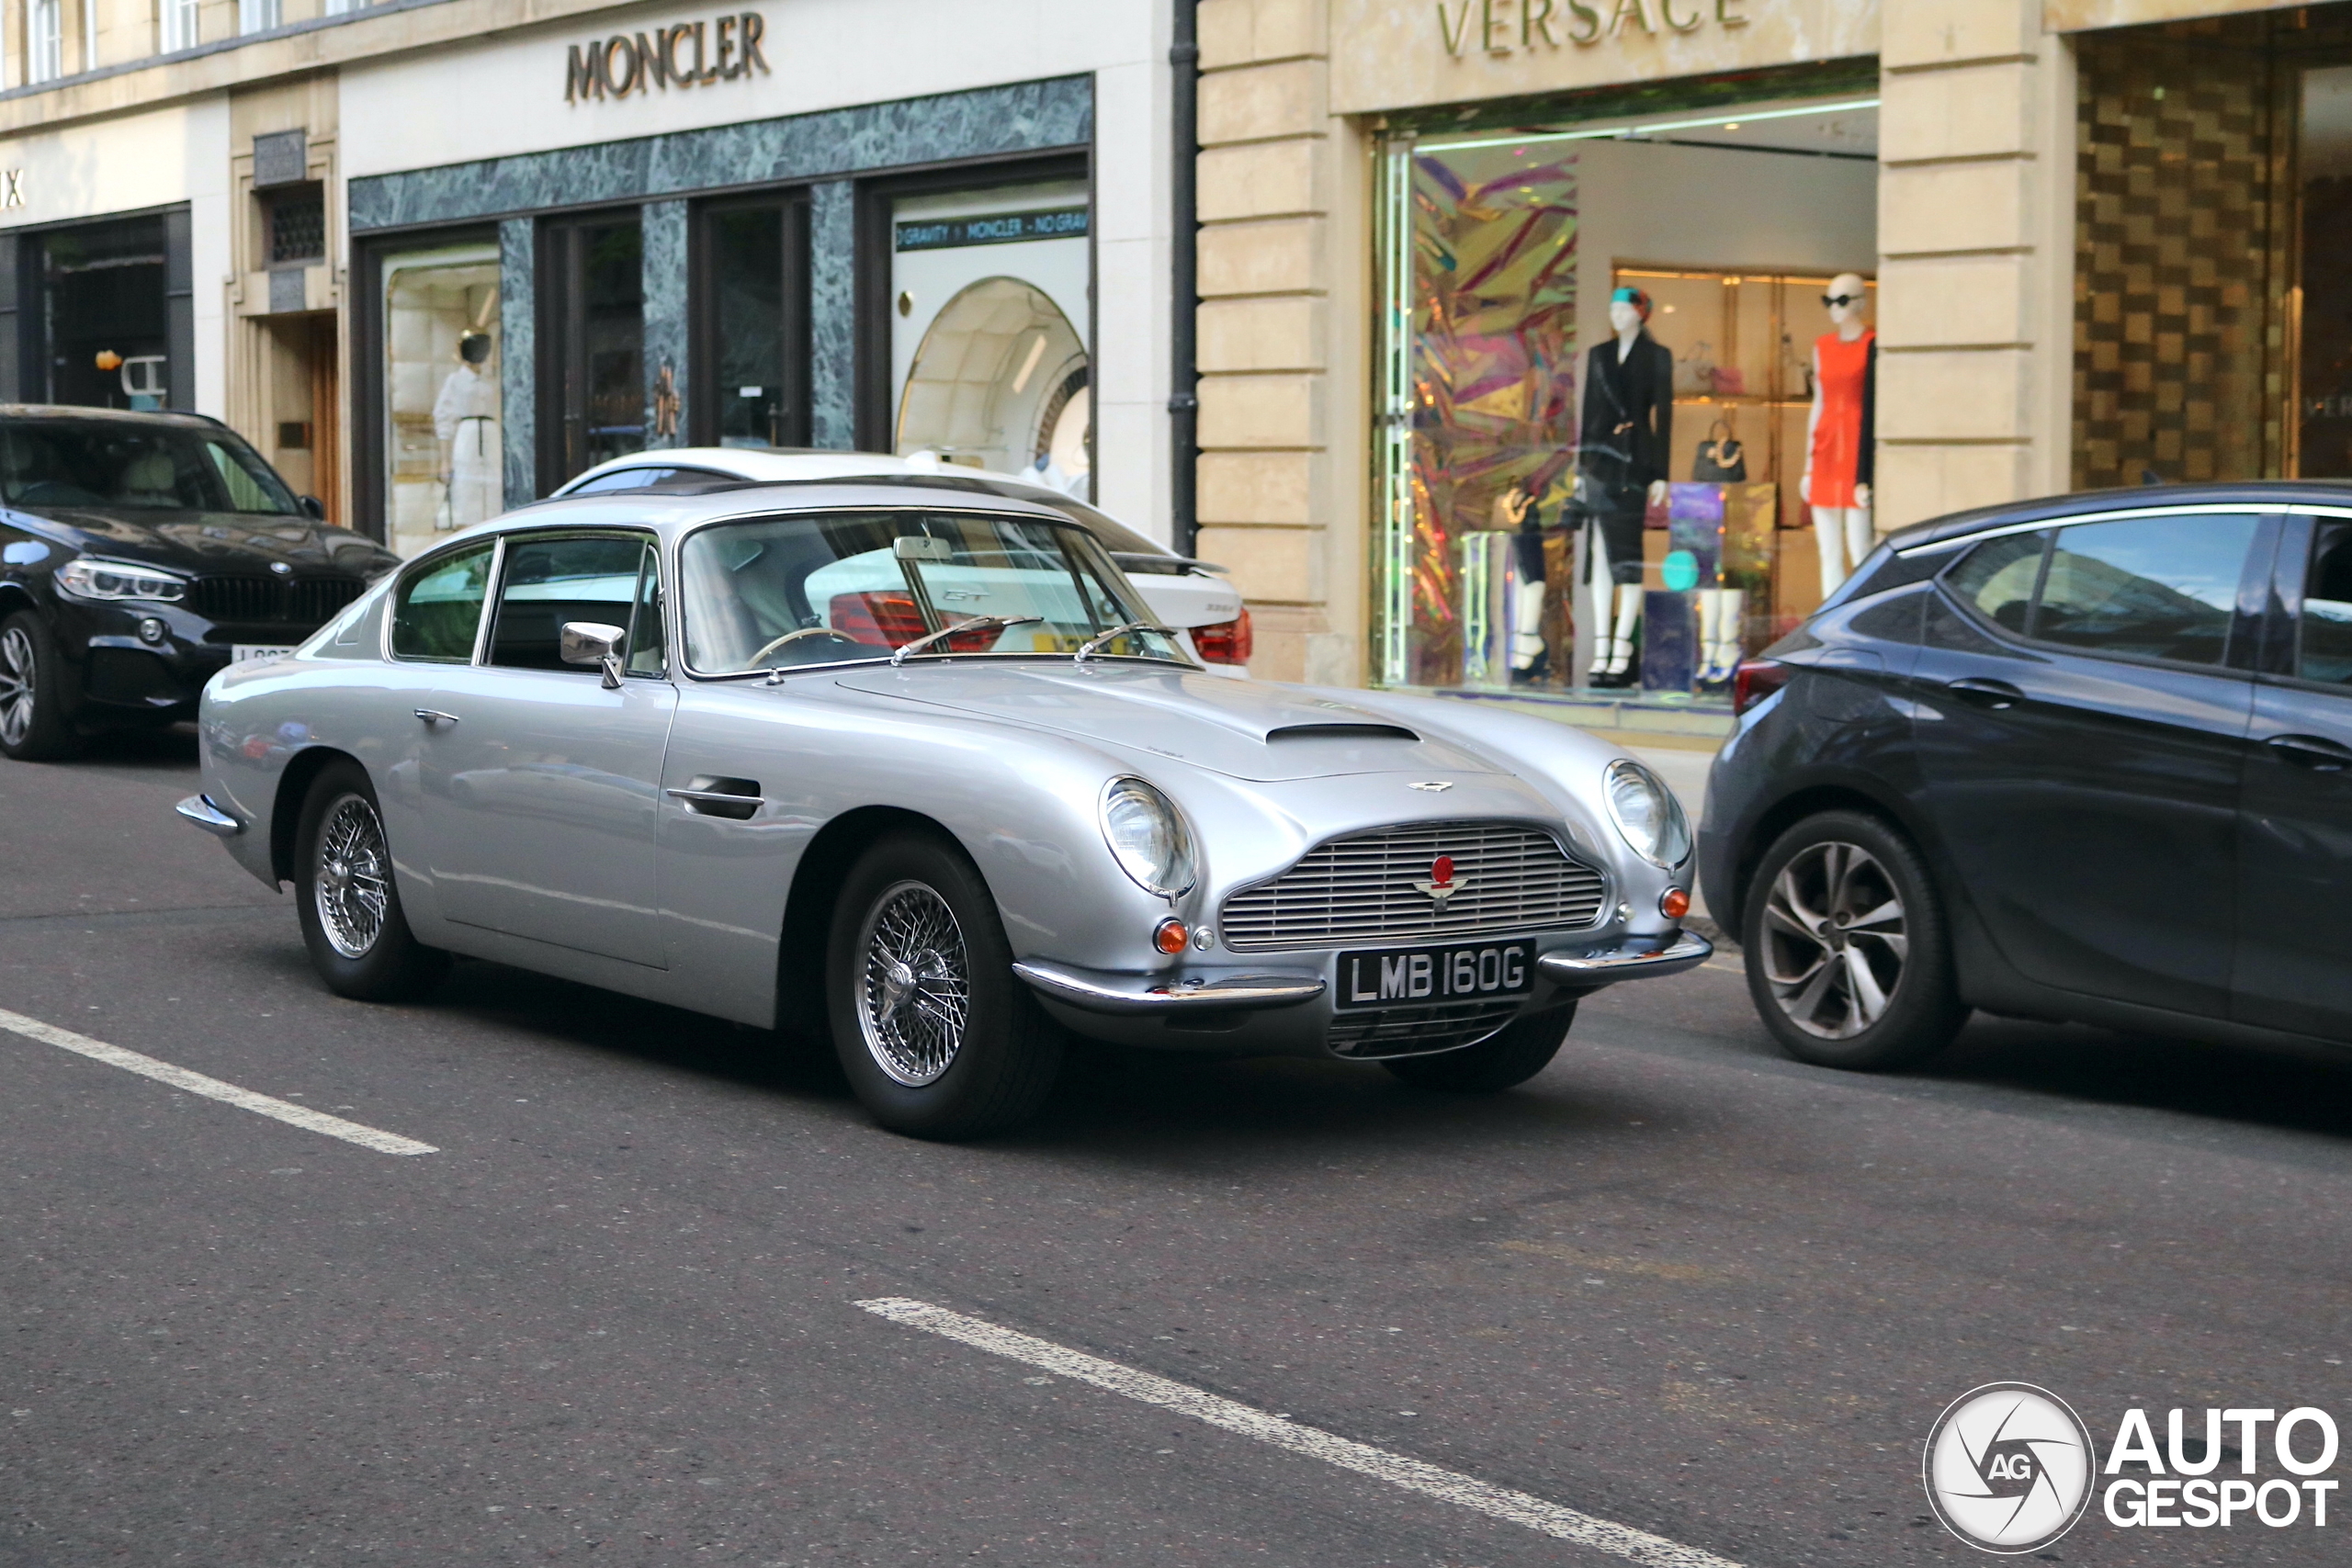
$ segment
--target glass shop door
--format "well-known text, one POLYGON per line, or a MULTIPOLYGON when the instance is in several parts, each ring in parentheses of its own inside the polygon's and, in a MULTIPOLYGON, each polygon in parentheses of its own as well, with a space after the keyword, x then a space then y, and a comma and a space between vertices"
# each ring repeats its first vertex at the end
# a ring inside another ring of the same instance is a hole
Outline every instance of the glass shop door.
POLYGON ((642 232, 639 216, 631 214, 593 215, 549 223, 541 232, 542 273, 549 295, 540 314, 549 339, 542 368, 541 408, 556 416, 540 423, 541 494, 596 464, 646 448, 650 394, 645 367, 642 232))

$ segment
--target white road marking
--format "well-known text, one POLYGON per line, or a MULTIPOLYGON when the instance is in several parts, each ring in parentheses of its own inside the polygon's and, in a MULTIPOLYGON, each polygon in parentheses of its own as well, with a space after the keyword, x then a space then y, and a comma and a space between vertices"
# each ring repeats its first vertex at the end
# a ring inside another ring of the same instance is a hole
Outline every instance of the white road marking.
POLYGON ((439 1152, 435 1146, 250 1090, 22 1015, 0 1010, 0 1029, 55 1046, 179 1089, 309 1130, 390 1155, 413 1156, 439 1152))
POLYGON ((859 1301, 855 1304, 886 1319, 929 1332, 1368 1476, 1652 1568, 1738 1568, 1737 1564, 1710 1552, 1327 1432, 1138 1370, 1077 1351, 921 1301, 899 1297, 859 1301))

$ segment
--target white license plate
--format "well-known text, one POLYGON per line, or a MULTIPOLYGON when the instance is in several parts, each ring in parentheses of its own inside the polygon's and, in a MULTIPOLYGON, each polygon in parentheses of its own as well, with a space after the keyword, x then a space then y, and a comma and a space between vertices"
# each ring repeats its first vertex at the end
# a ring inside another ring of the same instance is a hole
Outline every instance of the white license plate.
POLYGON ((231 661, 232 665, 254 661, 269 661, 290 657, 295 650, 294 646, 232 644, 231 661))

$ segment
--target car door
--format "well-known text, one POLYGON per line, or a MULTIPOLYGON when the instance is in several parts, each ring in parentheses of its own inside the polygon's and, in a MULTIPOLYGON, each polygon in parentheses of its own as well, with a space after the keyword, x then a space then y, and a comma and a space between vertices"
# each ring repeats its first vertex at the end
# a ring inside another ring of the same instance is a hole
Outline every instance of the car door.
POLYGON ((2233 1015, 2244 1022, 2352 1042, 2352 518, 2297 516, 2284 532, 2263 674, 2256 685, 2241 827, 2240 910, 2233 981, 2233 1015))
POLYGON ((1941 576, 1912 682, 1922 806, 1942 840, 1953 873, 2004 956, 2028 978, 2062 989, 2206 1016, 2226 1016, 2236 896, 2237 804, 2252 699, 2252 647, 2259 619, 2242 607, 2251 561, 2267 567, 2267 542, 2277 527, 2250 508, 2065 521, 1980 542, 1941 576))
POLYGON ((420 715, 424 841, 445 919, 658 968, 664 966, 657 916, 656 834, 662 763, 677 697, 666 668, 660 604, 659 552, 650 536, 627 531, 529 532, 508 535, 501 542, 495 592, 475 662, 448 673, 420 715), (568 622, 618 627, 624 634, 619 679, 562 661, 559 635, 568 622))

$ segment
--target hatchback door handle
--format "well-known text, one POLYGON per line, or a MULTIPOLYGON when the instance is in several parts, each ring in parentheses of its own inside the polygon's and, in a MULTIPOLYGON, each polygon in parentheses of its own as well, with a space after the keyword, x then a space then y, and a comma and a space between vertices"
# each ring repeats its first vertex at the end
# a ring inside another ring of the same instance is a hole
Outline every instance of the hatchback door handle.
POLYGON ((1992 679, 1964 678, 1949 682, 1946 689, 1962 701, 1973 705, 1996 711, 2007 710, 2025 699, 2019 689, 2006 682, 1992 679))
POLYGON ((446 723, 454 726, 460 722, 458 716, 446 712, 425 708, 414 709, 414 716, 429 727, 438 723, 446 723))
POLYGON ((2315 772, 2337 773, 2352 769, 2352 749, 2321 737, 2295 734, 2283 734, 2268 738, 2266 744, 2279 752, 2287 761, 2315 772))

